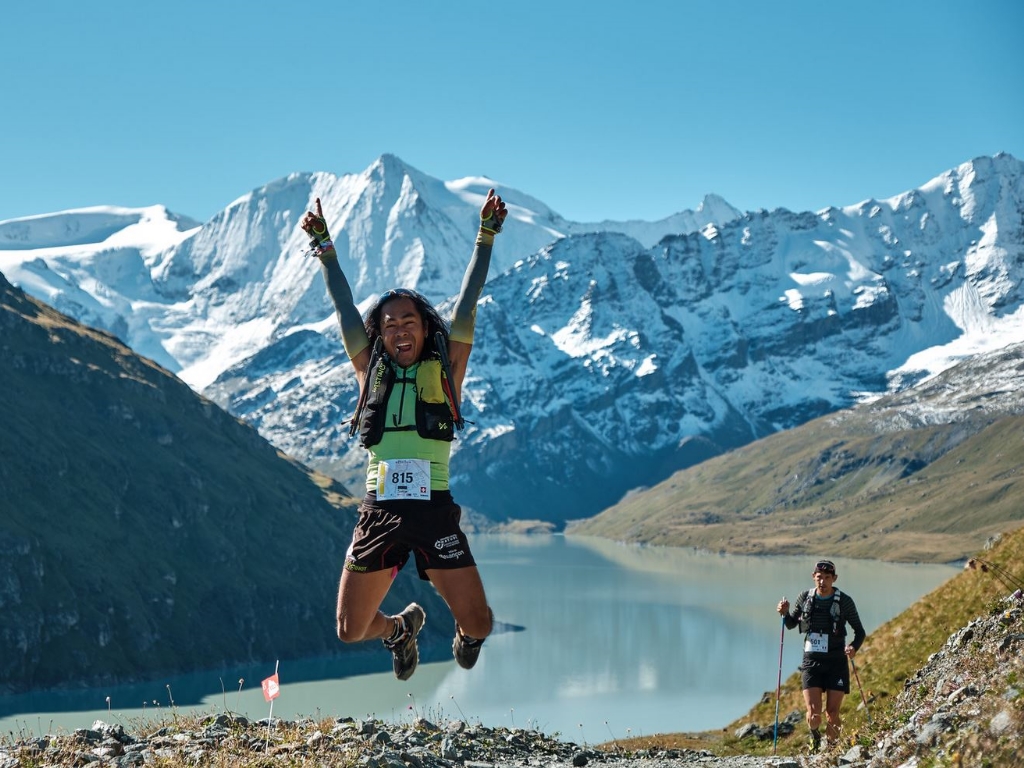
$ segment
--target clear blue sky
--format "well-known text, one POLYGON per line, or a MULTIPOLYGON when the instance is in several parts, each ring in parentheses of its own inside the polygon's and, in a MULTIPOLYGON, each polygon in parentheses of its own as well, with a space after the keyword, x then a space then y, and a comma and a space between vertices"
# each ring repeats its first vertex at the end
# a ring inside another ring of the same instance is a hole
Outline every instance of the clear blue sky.
POLYGON ((717 193, 741 209, 814 210, 897 194, 973 157, 1006 151, 1024 160, 1024 1, 866 0, 862 2, 744 2, 523 0, 519 2, 228 2, 57 1, 7 3, 0 16, 0 219, 93 205, 164 206, 204 221, 242 194, 295 171, 359 172, 386 152, 441 180, 483 174, 534 196, 571 220, 656 219, 698 205, 706 192, 717 193))

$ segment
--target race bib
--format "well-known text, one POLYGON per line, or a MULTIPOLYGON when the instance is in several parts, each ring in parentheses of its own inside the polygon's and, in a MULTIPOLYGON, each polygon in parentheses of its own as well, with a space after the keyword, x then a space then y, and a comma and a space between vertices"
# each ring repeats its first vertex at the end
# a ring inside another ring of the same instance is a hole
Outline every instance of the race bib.
POLYGON ((422 459, 394 459, 379 462, 378 467, 376 496, 378 500, 430 500, 430 461, 422 459))
POLYGON ((821 653, 828 653, 828 635, 820 633, 810 633, 805 637, 804 652, 821 653))

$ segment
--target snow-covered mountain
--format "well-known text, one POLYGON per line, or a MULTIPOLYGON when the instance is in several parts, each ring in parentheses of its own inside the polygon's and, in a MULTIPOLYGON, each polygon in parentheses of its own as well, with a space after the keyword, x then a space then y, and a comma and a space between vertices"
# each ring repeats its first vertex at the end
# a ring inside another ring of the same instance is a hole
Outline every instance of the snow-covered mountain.
POLYGON ((468 427, 457 442, 452 469, 456 498, 489 517, 563 520, 595 514, 631 488, 655 482, 694 461, 894 387, 908 386, 972 354, 1024 339, 1021 287, 1024 269, 1024 164, 1009 155, 976 158, 899 197, 809 213, 780 210, 741 213, 712 195, 699 208, 656 222, 568 223, 538 200, 481 177, 442 183, 386 155, 359 175, 295 174, 244 196, 201 228, 159 209, 74 211, 0 222, 0 266, 8 279, 74 317, 110 330, 255 426, 280 449, 352 483, 365 459, 346 431, 357 392, 316 263, 302 255, 307 243, 295 224, 320 196, 345 269, 363 306, 387 286, 408 285, 447 305, 458 288, 475 233, 476 213, 489 186, 496 186, 510 204, 510 218, 497 242, 490 280, 478 311, 477 338, 465 389, 468 427))

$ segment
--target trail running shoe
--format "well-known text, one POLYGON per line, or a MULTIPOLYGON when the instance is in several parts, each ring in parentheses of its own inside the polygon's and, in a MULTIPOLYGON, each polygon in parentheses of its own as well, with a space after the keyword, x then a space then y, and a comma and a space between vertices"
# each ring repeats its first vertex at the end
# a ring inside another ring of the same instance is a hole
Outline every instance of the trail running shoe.
MULTIPOLYGON (((456 621, 455 628, 455 635, 452 648, 454 657, 459 665, 465 669, 471 669, 477 662, 484 639, 478 639, 463 635, 456 621)), ((488 609, 492 626, 493 628, 494 617, 492 609, 488 609)))
POLYGON ((472 638, 462 634, 457 623, 455 629, 455 635, 452 646, 454 658, 461 667, 465 669, 470 669, 476 664, 484 640, 472 638))
POLYGON ((815 730, 811 730, 810 735, 810 749, 811 753, 816 753, 819 751, 821 743, 821 735, 819 731, 815 730))
POLYGON ((416 638, 425 621, 425 612, 417 603, 410 603, 396 618, 400 619, 404 627, 404 633, 395 641, 383 640, 383 644, 393 655, 393 668, 395 676, 400 680, 408 680, 416 670, 419 658, 418 649, 416 638))

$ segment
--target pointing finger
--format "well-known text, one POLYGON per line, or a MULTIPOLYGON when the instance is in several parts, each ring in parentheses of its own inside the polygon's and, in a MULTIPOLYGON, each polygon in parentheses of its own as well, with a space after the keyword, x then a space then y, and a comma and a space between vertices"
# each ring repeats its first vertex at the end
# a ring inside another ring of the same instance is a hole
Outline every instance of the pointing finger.
POLYGON ((317 215, 321 218, 323 218, 323 214, 322 210, 321 201, 319 197, 317 197, 315 202, 316 202, 317 215))

